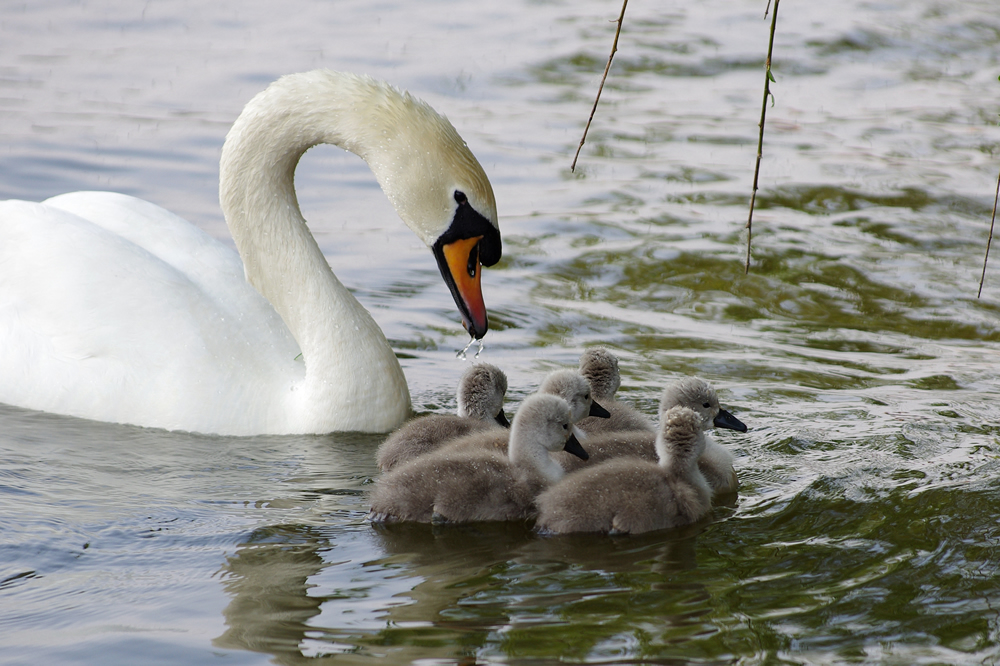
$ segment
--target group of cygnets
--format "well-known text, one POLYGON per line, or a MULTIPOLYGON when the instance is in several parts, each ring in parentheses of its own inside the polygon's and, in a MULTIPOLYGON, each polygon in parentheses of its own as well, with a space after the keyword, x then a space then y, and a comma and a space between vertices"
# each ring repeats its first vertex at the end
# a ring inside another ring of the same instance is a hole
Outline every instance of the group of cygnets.
POLYGON ((713 497, 735 493, 738 483, 731 454, 706 433, 714 426, 746 433, 746 425, 720 406, 716 392, 702 379, 685 378, 665 388, 660 401, 658 430, 647 416, 614 398, 620 384, 619 359, 605 348, 591 348, 581 356, 579 370, 558 370, 547 376, 537 392, 523 401, 510 425, 502 409, 508 381, 501 369, 486 363, 470 366, 458 383, 458 415, 431 415, 413 419, 391 435, 378 449, 377 460, 382 473, 371 492, 370 518, 374 523, 407 521, 443 523, 535 520, 536 529, 543 533, 601 532, 615 534, 634 534, 693 523, 709 512, 713 497))

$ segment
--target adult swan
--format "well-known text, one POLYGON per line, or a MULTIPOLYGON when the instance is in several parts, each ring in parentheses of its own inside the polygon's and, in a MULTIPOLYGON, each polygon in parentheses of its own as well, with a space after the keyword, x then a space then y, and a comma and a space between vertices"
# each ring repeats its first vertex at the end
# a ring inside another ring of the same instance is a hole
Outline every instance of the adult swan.
POLYGON ((249 102, 226 137, 220 165, 220 202, 240 256, 182 219, 146 201, 113 193, 80 192, 61 195, 42 202, 0 201, 0 403, 97 420, 177 430, 234 435, 351 431, 388 432, 410 414, 409 391, 399 363, 376 322, 333 274, 299 211, 293 184, 294 169, 305 151, 318 143, 335 144, 364 158, 402 220, 431 248, 471 335, 481 339, 489 326, 480 288, 480 265, 493 265, 502 256, 494 196, 485 172, 451 124, 423 102, 371 78, 329 71, 316 71, 283 77, 249 102))

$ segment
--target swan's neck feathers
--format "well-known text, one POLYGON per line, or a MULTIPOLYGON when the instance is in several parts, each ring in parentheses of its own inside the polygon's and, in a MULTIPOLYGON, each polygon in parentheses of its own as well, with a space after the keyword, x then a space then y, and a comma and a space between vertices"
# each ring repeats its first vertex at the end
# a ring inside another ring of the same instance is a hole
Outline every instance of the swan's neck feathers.
MULTIPOLYGON (((427 156, 431 150, 448 150, 468 154, 478 171, 482 171, 449 123, 428 107, 384 84, 353 75, 319 71, 285 77, 254 98, 247 106, 227 136, 220 167, 220 200, 250 283, 271 302, 302 349, 306 370, 304 384, 292 389, 289 406, 339 404, 338 414, 313 413, 312 418, 330 420, 331 430, 361 429, 352 427, 352 419, 370 430, 372 414, 385 409, 384 422, 373 429, 391 429, 408 415, 409 399, 405 379, 393 352, 377 324, 333 274, 301 215, 293 185, 295 167, 305 150, 319 143, 331 143, 357 154, 367 161, 403 220, 428 244, 445 230, 456 205, 433 184, 447 177, 439 167, 441 155, 427 156), (448 143, 458 141, 461 151, 448 143)), ((469 198, 487 196, 473 189, 474 178, 461 185, 469 198)), ((483 174, 489 198, 493 195, 483 174)))

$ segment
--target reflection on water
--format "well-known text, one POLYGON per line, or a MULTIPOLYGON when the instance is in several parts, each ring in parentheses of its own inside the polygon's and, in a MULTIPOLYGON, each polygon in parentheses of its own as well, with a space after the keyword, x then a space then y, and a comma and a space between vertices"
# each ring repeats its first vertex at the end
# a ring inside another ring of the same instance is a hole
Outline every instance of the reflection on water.
MULTIPOLYGON (((223 612, 228 629, 212 643, 221 648, 238 648, 271 654, 280 663, 300 663, 321 656, 389 658, 400 663, 433 658, 473 659, 491 651, 510 652, 505 643, 538 644, 547 655, 554 639, 564 645, 566 656, 595 656, 626 640, 635 632, 634 617, 625 609, 641 602, 640 597, 660 597, 657 603, 706 603, 712 595, 700 583, 683 580, 684 573, 696 569, 696 536, 704 527, 692 527, 655 537, 623 538, 583 536, 536 538, 528 526, 517 524, 484 524, 446 527, 402 524, 341 531, 290 524, 257 530, 228 559, 220 575, 232 600, 223 612), (352 586, 343 572, 324 581, 324 571, 333 567, 354 569, 366 577, 369 585, 352 586), (350 557, 363 550, 368 559, 360 563, 350 557), (373 591, 370 582, 379 579, 381 591, 373 591), (532 635, 541 629, 545 635, 538 640, 532 635)), ((661 632, 688 632, 699 614, 657 615, 661 632)))
POLYGON ((308 526, 284 525, 255 530, 248 541, 238 545, 235 554, 227 558, 221 576, 225 590, 233 598, 223 612, 227 627, 227 631, 212 642, 218 647, 248 650, 275 655, 285 664, 286 655, 299 655, 299 647, 306 636, 308 621, 319 613, 325 598, 309 596, 309 590, 316 586, 307 582, 325 566, 320 550, 329 550, 330 545, 317 534, 315 529, 308 526))
MULTIPOLYGON (((991 268, 982 300, 975 298, 1000 153, 996 106, 1000 21, 992 0, 807 3, 781 9, 750 275, 743 275, 742 256, 768 25, 760 1, 630 5, 619 51, 575 175, 568 169, 609 49, 617 10, 599 2, 453 3, 314 3, 275 13, 272 2, 74 3, 28 2, 5 12, 0 62, 0 197, 40 199, 71 189, 112 189, 148 198, 228 240, 217 202, 217 160, 226 130, 244 102, 279 74, 321 66, 367 72, 412 89, 450 117, 489 173, 497 195, 506 256, 482 278, 492 326, 482 359, 504 367, 515 405, 554 367, 573 366, 587 344, 610 345, 622 359, 622 398, 653 415, 661 386, 680 375, 701 374, 751 431, 718 436, 735 454, 742 485, 737 499, 690 528, 634 538, 536 537, 527 526, 370 526, 363 521, 379 438, 350 435, 296 438, 213 438, 91 423, 0 407, 0 646, 14 663, 167 663, 442 662, 777 663, 992 663, 1000 659, 1000 537, 995 508, 1000 500, 1000 283, 991 268)), ((464 333, 427 250, 402 228, 364 163, 341 151, 317 149, 306 154, 295 176, 302 208, 333 268, 369 308, 400 355, 417 411, 453 411, 464 333)))

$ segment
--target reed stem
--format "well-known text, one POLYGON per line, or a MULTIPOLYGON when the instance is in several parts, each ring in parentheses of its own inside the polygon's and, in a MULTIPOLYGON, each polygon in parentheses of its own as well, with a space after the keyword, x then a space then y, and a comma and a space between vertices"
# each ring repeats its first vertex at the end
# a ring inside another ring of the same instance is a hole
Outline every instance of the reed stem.
MULTIPOLYGON (((752 193, 750 203, 748 219, 746 225, 747 233, 747 245, 745 265, 745 274, 749 273, 751 253, 752 221, 759 178, 767 103, 768 98, 770 94, 769 83, 774 80, 771 71, 771 64, 778 9, 779 0, 774 0, 774 6, 770 31, 770 36, 765 68, 766 74, 759 126, 759 132, 756 162, 754 173, 752 193)), ((767 7, 770 8, 770 0, 767 7)), ((768 13, 766 8, 765 17, 768 13)))
POLYGON ((993 234, 997 208, 997 203, 1000 198, 1000 174, 998 174, 997 188, 995 196, 994 205, 992 213, 990 229, 987 243, 983 269, 977 297, 977 299, 981 297, 985 276, 989 252, 993 234))
POLYGON ((581 150, 583 146, 588 132, 595 114, 602 91, 611 66, 615 52, 616 54, 619 37, 628 0, 624 0, 619 18, 617 20, 617 26, 612 47, 596 97, 582 136, 574 157, 571 167, 571 172, 575 172, 575 168, 581 150))

